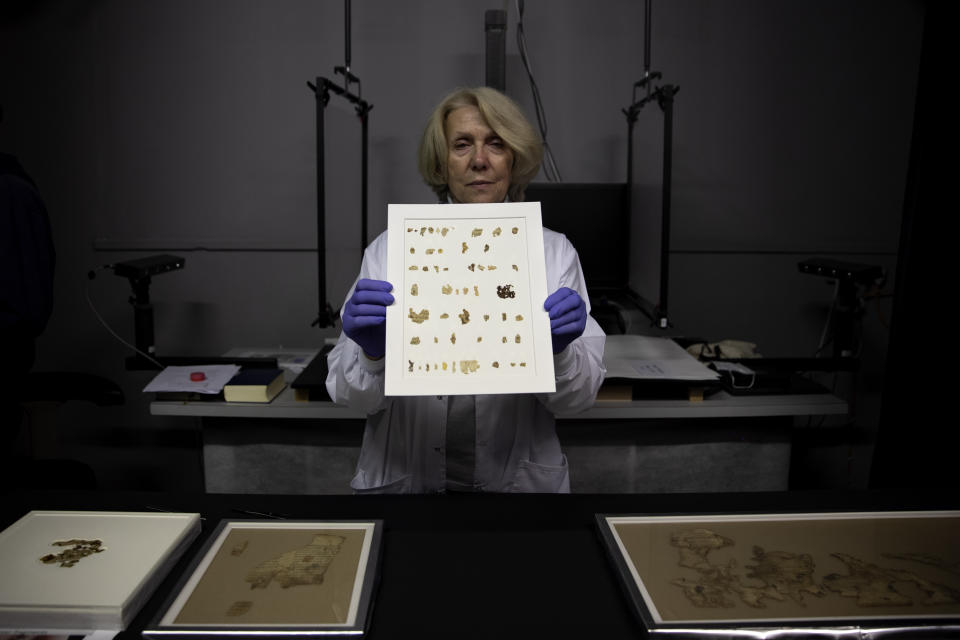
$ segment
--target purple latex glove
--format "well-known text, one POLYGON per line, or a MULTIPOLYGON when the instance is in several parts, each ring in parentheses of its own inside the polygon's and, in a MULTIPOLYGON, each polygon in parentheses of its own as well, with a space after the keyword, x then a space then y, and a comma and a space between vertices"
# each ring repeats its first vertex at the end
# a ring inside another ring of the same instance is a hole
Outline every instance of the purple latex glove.
POLYGON ((582 334, 585 328, 587 318, 586 305, 577 292, 567 287, 562 287, 548 297, 544 304, 544 308, 549 313, 551 328, 552 345, 554 354, 559 354, 574 340, 582 334))
POLYGON ((357 283, 353 294, 344 307, 342 319, 343 332, 361 347, 368 357, 375 359, 382 357, 385 353, 385 333, 386 307, 394 303, 394 298, 389 292, 394 288, 389 282, 377 280, 361 279, 357 283))

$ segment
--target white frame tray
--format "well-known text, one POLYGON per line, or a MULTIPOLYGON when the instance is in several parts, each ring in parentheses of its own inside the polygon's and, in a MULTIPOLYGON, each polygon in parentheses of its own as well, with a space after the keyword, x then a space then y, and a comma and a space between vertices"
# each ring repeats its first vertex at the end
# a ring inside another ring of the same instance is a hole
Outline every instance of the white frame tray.
POLYGON ((22 631, 88 632, 99 629, 124 629, 200 531, 200 515, 195 513, 154 513, 99 511, 31 511, 0 533, 0 629, 22 631), (82 557, 72 566, 42 562, 41 557, 63 551, 65 547, 51 546, 54 542, 74 539, 102 541, 103 551, 82 557))

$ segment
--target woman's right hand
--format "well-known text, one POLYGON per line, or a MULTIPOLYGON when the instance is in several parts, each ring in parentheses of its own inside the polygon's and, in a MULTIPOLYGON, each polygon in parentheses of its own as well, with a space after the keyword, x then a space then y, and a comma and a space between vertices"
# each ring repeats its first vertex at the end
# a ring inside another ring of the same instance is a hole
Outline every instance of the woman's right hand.
POLYGON ((380 359, 385 353, 385 334, 386 306, 393 304, 394 298, 389 292, 394 288, 389 282, 377 280, 361 279, 357 283, 353 294, 344 307, 342 323, 344 333, 361 347, 366 355, 372 359, 380 359))

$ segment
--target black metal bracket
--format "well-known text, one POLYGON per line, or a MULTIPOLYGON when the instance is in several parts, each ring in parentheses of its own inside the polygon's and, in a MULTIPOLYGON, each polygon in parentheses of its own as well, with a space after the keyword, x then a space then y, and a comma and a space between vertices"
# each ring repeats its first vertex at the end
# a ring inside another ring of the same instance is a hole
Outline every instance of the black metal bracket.
MULTIPOLYGON (((134 310, 135 334, 135 345, 138 350, 151 356, 155 356, 154 322, 153 307, 150 301, 149 289, 151 282, 150 275, 138 278, 128 277, 133 294, 127 299, 134 310)), ((150 369, 157 369, 156 365, 138 353, 127 358, 126 364, 127 370, 150 369)))
POLYGON ((633 132, 640 111, 651 101, 656 101, 664 116, 663 159, 661 188, 662 192, 661 203, 662 207, 660 261, 660 282, 657 302, 654 306, 651 320, 653 325, 665 330, 672 326, 668 316, 669 266, 672 178, 672 138, 674 97, 679 90, 678 86, 668 84, 658 85, 656 81, 661 80, 663 75, 659 72, 650 72, 650 36, 651 14, 650 0, 645 1, 645 22, 644 77, 633 85, 632 103, 622 111, 626 117, 628 126, 627 157, 627 171, 628 199, 632 200, 633 168, 633 132), (637 95, 638 89, 646 89, 646 95, 638 100, 637 95))
MULTIPOLYGON (((134 327, 135 339, 133 347, 137 353, 125 359, 125 369, 132 371, 157 370, 169 366, 180 366, 218 364, 235 364, 252 367, 276 367, 276 358, 229 357, 223 356, 162 356, 157 353, 155 342, 154 324, 154 308, 150 299, 150 287, 153 276, 184 268, 184 261, 181 257, 169 255, 159 255, 101 266, 105 269, 110 268, 116 275, 127 279, 131 288, 131 294, 127 300, 134 310, 134 327)), ((96 277, 96 270, 91 270, 87 277, 92 280, 96 277)))
POLYGON ((315 83, 307 82, 307 86, 314 92, 316 100, 317 214, 318 299, 319 312, 311 326, 334 327, 339 316, 327 299, 326 284, 325 199, 324 113, 332 93, 342 97, 354 105, 356 114, 361 120, 362 132, 361 203, 361 232, 360 251, 361 259, 367 243, 368 227, 367 215, 368 203, 368 134, 369 114, 373 106, 361 97, 361 82, 350 70, 350 0, 345 0, 345 65, 333 68, 335 73, 343 76, 344 82, 342 87, 326 78, 317 76, 315 83), (350 84, 356 84, 358 90, 356 94, 350 92, 350 84))
MULTIPOLYGON (((154 325, 154 309, 150 299, 150 287, 153 276, 184 268, 184 259, 178 256, 166 255, 159 255, 102 266, 112 270, 114 274, 128 280, 131 288, 131 295, 127 298, 134 311, 134 345, 138 353, 126 359, 125 365, 128 370, 149 370, 158 369, 156 353, 154 325)), ((89 271, 88 276, 91 280, 95 278, 96 271, 89 271)))

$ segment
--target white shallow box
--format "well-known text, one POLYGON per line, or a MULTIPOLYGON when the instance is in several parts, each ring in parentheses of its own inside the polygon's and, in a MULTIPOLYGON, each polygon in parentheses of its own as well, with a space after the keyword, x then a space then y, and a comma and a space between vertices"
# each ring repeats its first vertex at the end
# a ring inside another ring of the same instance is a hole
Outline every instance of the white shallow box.
POLYGON ((0 533, 0 629, 7 631, 54 631, 89 632, 96 629, 117 630, 125 628, 200 531, 200 514, 76 511, 32 511, 0 533), (56 555, 67 548, 54 546, 53 542, 73 540, 102 540, 103 551, 86 556, 70 567, 44 563, 41 558, 50 554, 56 555))

